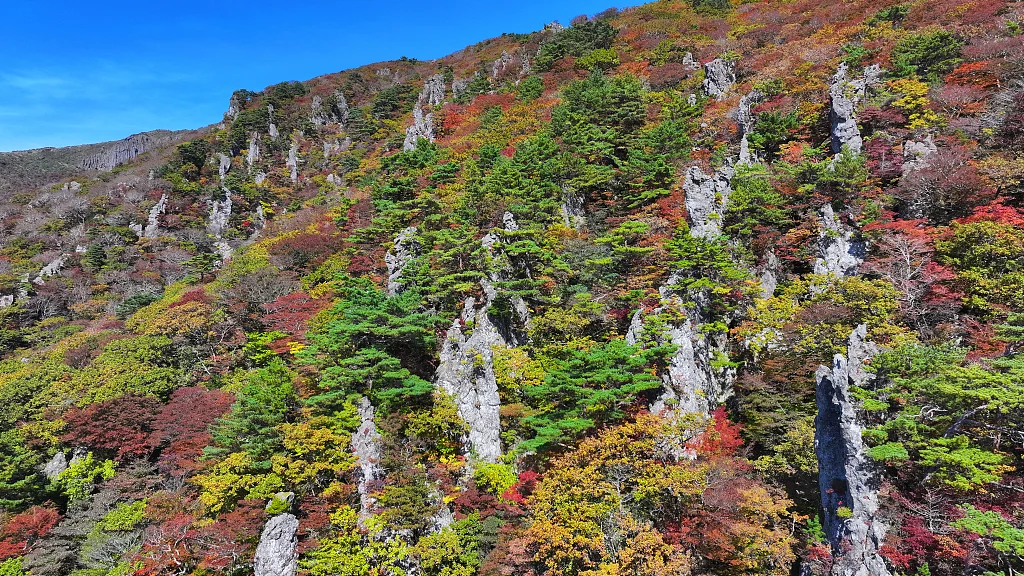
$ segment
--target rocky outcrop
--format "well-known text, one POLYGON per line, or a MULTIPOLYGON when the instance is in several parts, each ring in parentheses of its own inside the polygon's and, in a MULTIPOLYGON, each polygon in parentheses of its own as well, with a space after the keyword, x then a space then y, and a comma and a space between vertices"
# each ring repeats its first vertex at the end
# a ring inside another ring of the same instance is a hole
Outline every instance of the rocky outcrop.
POLYGON ((222 182, 230 169, 232 161, 230 157, 222 153, 218 153, 218 172, 219 178, 222 182))
POLYGON ((833 152, 839 154, 845 145, 851 152, 858 153, 862 152, 863 142, 856 120, 856 110, 865 97, 869 88, 881 80, 882 70, 878 65, 866 66, 862 78, 848 79, 848 66, 842 62, 832 80, 829 91, 831 104, 829 116, 831 127, 831 147, 833 152))
POLYGON ((223 234, 228 230, 230 218, 232 211, 232 202, 230 190, 224 189, 225 199, 219 201, 215 200, 210 202, 211 209, 208 220, 207 227, 208 232, 215 238, 215 246, 222 259, 230 258, 232 253, 232 249, 228 243, 223 239, 223 234))
POLYGON ((159 217, 165 212, 167 204, 168 198, 165 192, 156 204, 150 210, 148 215, 146 227, 143 231, 142 236, 146 238, 154 238, 158 236, 159 232, 159 217))
POLYGON ((865 243, 857 238, 854 232, 850 230, 838 220, 831 205, 827 203, 821 208, 821 230, 818 236, 818 257, 814 263, 814 274, 830 274, 840 277, 848 276, 856 274, 858 266, 863 263, 867 251, 865 243))
POLYGON ((68 466, 68 462, 64 452, 57 452, 42 468, 43 475, 49 480, 55 480, 68 466))
POLYGON ((753 108, 766 100, 766 96, 761 90, 755 89, 740 98, 737 114, 737 122, 740 129, 741 137, 740 150, 737 164, 748 164, 759 161, 755 155, 751 153, 748 140, 748 136, 753 130, 755 126, 756 117, 753 113, 753 108))
POLYGON ((816 373, 816 397, 818 412, 815 421, 815 447, 819 468, 819 479, 825 531, 834 555, 838 558, 831 573, 836 576, 890 576, 879 552, 888 529, 877 515, 879 477, 864 447, 857 400, 851 395, 850 386, 864 387, 873 376, 865 370, 865 364, 878 349, 867 340, 866 325, 859 325, 848 338, 847 356, 836 354, 831 367, 821 366, 816 373))
POLYGON ((242 104, 234 94, 233 94, 229 100, 229 105, 228 109, 225 114, 225 117, 230 119, 232 121, 236 120, 242 108, 242 104))
POLYGON ((700 67, 699 63, 696 60, 691 52, 686 52, 682 60, 681 65, 686 69, 692 71, 698 70, 700 67))
POLYGON ((584 198, 582 194, 568 186, 562 185, 562 198, 561 211, 566 228, 581 229, 586 223, 586 215, 584 205, 584 198))
POLYGON ((467 443, 470 450, 480 459, 486 462, 495 462, 501 455, 500 426, 500 401, 493 363, 493 350, 495 346, 503 347, 509 345, 488 314, 488 302, 477 303, 473 297, 468 297, 465 302, 461 317, 456 319, 448 331, 440 353, 440 361, 436 376, 436 384, 454 398, 460 416, 466 423, 469 429, 467 443))
POLYGON ((314 127, 319 128, 329 123, 330 119, 328 113, 324 107, 322 98, 318 95, 313 95, 311 103, 311 109, 310 120, 314 127))
POLYGON ((405 151, 414 150, 420 137, 433 142, 435 138, 434 132, 433 115, 429 110, 430 107, 438 105, 444 101, 445 91, 445 83, 443 75, 436 74, 428 78, 413 110, 413 124, 407 129, 403 147, 405 151), (426 115, 423 110, 427 109, 426 115))
POLYGON ((760 268, 759 275, 759 283, 761 287, 761 298, 768 298, 773 295, 778 284, 778 275, 781 270, 781 263, 773 250, 769 250, 764 257, 764 261, 760 268))
POLYGON ((173 139, 168 133, 139 133, 109 144, 99 151, 83 159, 78 167, 82 169, 108 171, 119 165, 132 161, 141 154, 158 147, 173 139))
MULTIPOLYGON (((530 324, 529 309, 521 297, 510 297, 514 317, 510 319, 493 319, 488 312, 499 296, 496 284, 508 278, 512 267, 501 247, 504 241, 502 232, 492 231, 481 240, 491 256, 492 270, 487 279, 480 280, 485 296, 481 302, 470 296, 466 299, 461 316, 455 320, 446 335, 440 354, 440 362, 435 377, 436 385, 454 398, 459 414, 469 427, 467 446, 478 458, 486 462, 494 462, 501 456, 500 425, 500 400, 494 369, 493 348, 519 345, 526 341, 522 329, 530 324)), ((504 232, 514 232, 519 229, 512 213, 505 213, 503 220, 504 232)))
POLYGON ((374 408, 368 399, 364 397, 360 401, 359 408, 360 424, 353 436, 351 442, 357 461, 359 478, 357 484, 357 489, 360 496, 360 523, 371 515, 376 500, 370 495, 374 491, 373 484, 382 478, 383 472, 380 465, 381 453, 381 438, 374 421, 375 412, 374 408))
POLYGON ((255 576, 294 576, 298 568, 297 533, 299 525, 298 519, 289 512, 272 517, 264 527, 255 554, 253 566, 255 576))
POLYGON ((412 226, 402 231, 396 238, 392 248, 385 254, 385 261, 388 271, 388 279, 387 288, 389 296, 394 296, 402 290, 402 273, 409 262, 419 256, 421 247, 416 235, 417 229, 412 226))
MULTIPOLYGON (((660 290, 662 305, 651 314, 667 313, 683 320, 671 322, 659 333, 646 335, 644 324, 645 312, 641 309, 634 314, 625 340, 632 345, 643 344, 646 339, 658 345, 671 344, 677 348, 661 376, 663 383, 663 393, 651 406, 651 412, 696 413, 709 414, 731 394, 735 370, 715 367, 713 360, 726 352, 727 340, 724 334, 708 334, 701 328, 711 320, 709 296, 705 291, 682 291, 677 288, 681 278, 674 273, 660 290)), ((721 219, 731 190, 730 185, 734 170, 729 162, 709 177, 699 167, 693 166, 688 170, 684 184, 685 200, 690 220, 690 235, 695 238, 710 239, 721 235, 721 219)))
POLYGON ((735 66, 734 62, 717 58, 704 65, 705 77, 702 86, 705 93, 709 98, 723 99, 728 91, 736 83, 735 66))
POLYGON ((531 69, 528 55, 525 49, 520 49, 515 54, 511 54, 507 51, 503 51, 500 57, 493 62, 491 68, 492 74, 492 78, 496 79, 508 77, 522 77, 529 73, 531 69))
POLYGON ((46 279, 55 275, 62 270, 70 256, 69 254, 61 254, 44 266, 33 280, 32 282, 37 285, 42 285, 46 279))
POLYGON ((629 345, 642 344, 645 338, 650 338, 655 345, 675 345, 676 349, 661 376, 663 383, 662 393, 650 407, 652 413, 668 413, 681 414, 690 413, 709 414, 731 395, 732 384, 735 374, 735 370, 716 368, 711 361, 720 353, 724 353, 726 343, 724 335, 711 337, 700 329, 707 320, 707 296, 701 293, 685 295, 677 293, 674 288, 675 280, 671 279, 661 290, 663 305, 655 310, 651 314, 671 313, 685 315, 682 321, 670 323, 663 332, 655 334, 645 334, 644 318, 645 314, 641 308, 634 315, 625 339, 629 345))
POLYGON ((297 155, 298 151, 298 144, 292 141, 289 151, 286 165, 289 170, 290 179, 292 183, 296 183, 298 179, 298 174, 297 170, 298 166, 298 159, 297 155))
POLYGON ((433 142, 435 138, 434 134, 433 117, 432 112, 424 115, 420 107, 416 106, 413 111, 414 118, 413 125, 407 129, 405 139, 403 143, 403 151, 415 150, 418 142, 420 138, 433 142))
POLYGON ((249 171, 251 172, 254 164, 259 161, 260 157, 259 136, 257 132, 253 132, 250 136, 250 139, 246 156, 246 160, 249 171))
POLYGON ((275 139, 279 136, 279 132, 274 122, 274 109, 273 105, 269 104, 267 106, 269 122, 268 120, 268 133, 271 138, 275 139))
POLYGON ((721 221, 731 189, 730 184, 735 172, 731 162, 727 162, 712 175, 705 174, 700 167, 694 166, 687 171, 684 183, 685 201, 690 220, 690 232, 692 236, 706 239, 715 237, 721 234, 721 221))
POLYGON ((902 176, 906 176, 913 172, 927 167, 930 161, 930 157, 937 152, 937 147, 934 142, 932 134, 928 134, 925 138, 919 141, 909 140, 903 145, 903 157, 902 176))

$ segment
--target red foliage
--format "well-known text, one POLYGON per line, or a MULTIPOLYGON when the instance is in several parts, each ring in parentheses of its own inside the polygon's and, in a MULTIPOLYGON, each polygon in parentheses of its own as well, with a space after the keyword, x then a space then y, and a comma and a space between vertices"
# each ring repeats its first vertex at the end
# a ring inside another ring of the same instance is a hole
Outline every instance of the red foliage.
POLYGON ((342 239, 330 223, 321 223, 316 232, 306 232, 291 236, 287 236, 276 242, 271 248, 271 261, 283 269, 290 269, 295 270, 316 267, 341 248, 342 239))
POLYGON ((974 222, 985 221, 992 221, 1016 227, 1024 227, 1024 212, 1015 207, 1006 205, 1006 198, 999 198, 985 205, 977 207, 970 216, 956 220, 957 223, 965 224, 974 222))
POLYGON ((224 572, 238 568, 250 562, 266 518, 262 502, 253 500, 241 501, 233 511, 220 515, 214 523, 203 526, 198 532, 196 545, 198 568, 205 570, 224 572))
POLYGON ((733 455, 744 444, 740 434, 741 428, 740 424, 734 424, 729 421, 724 407, 719 406, 712 414, 712 420, 703 433, 699 435, 691 445, 699 455, 710 456, 722 456, 733 455))
POLYGON ((0 561, 19 556, 25 553, 34 542, 43 537, 55 526, 60 522, 61 516, 59 512, 52 508, 41 506, 34 506, 12 517, 0 530, 0 561))
POLYGON ((997 87, 999 82, 990 62, 984 61, 979 62, 971 62, 962 64, 944 78, 947 83, 965 86, 972 86, 984 89, 988 89, 997 87))
POLYGON ((150 449, 160 451, 158 465, 164 472, 176 475, 182 475, 198 468, 197 458, 202 454, 202 450, 209 442, 208 428, 213 421, 225 413, 233 402, 233 395, 219 390, 207 390, 199 386, 178 389, 171 395, 169 403, 161 408, 152 425, 152 432, 146 440, 150 449))
POLYGON ((326 307, 330 302, 326 299, 318 300, 311 298, 305 291, 298 291, 279 298, 265 305, 266 313, 263 318, 263 322, 269 329, 283 332, 296 337, 302 337, 308 328, 308 321, 326 307))
POLYGON ((160 407, 159 402, 151 397, 130 395, 110 400, 92 404, 84 408, 72 408, 63 417, 70 430, 61 438, 65 443, 75 446, 83 446, 99 451, 123 461, 148 455, 152 449, 147 442, 151 429, 151 425, 160 407))
POLYGON ((201 288, 197 288, 184 293, 178 300, 169 306, 169 308, 179 307, 191 302, 195 302, 208 305, 212 303, 212 299, 205 289, 201 288))

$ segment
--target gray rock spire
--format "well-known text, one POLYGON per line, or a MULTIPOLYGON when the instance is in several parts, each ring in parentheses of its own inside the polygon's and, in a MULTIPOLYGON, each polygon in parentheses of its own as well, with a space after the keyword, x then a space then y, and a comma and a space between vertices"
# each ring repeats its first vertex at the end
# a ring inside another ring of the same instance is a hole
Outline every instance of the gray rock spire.
POLYGON ((704 65, 705 77, 702 86, 705 93, 709 98, 723 99, 728 91, 736 83, 735 66, 734 62, 725 60, 721 58, 717 58, 704 65))
POLYGON ((357 485, 357 489, 360 496, 360 523, 371 515, 375 500, 371 495, 372 484, 380 479, 383 473, 380 465, 381 453, 381 437, 374 421, 375 410, 369 400, 365 397, 360 400, 359 409, 360 425, 352 437, 352 446, 356 456, 359 469, 359 477, 357 485))
POLYGON ((838 220, 831 205, 827 203, 821 208, 821 230, 818 237, 818 251, 819 255, 814 264, 814 274, 832 274, 839 277, 848 276, 856 274, 858 266, 863 263, 867 250, 863 241, 857 239, 855 234, 838 220))
POLYGON ((730 182, 736 172, 729 161, 711 175, 707 175, 697 166, 693 166, 688 169, 684 183, 685 201, 690 220, 690 232, 694 237, 705 238, 712 238, 721 234, 721 221, 728 198, 731 191, 730 182))
POLYGON ((298 566, 297 533, 299 523, 297 518, 288 512, 273 517, 268 521, 263 530, 255 554, 253 566, 255 576, 294 576, 298 566))
POLYGON ((836 354, 831 367, 821 366, 816 373, 816 397, 818 412, 815 421, 815 449, 819 466, 819 478, 825 530, 834 555, 838 557, 832 571, 834 576, 890 576, 879 552, 888 529, 878 515, 878 489, 880 481, 873 463, 867 455, 862 438, 862 426, 858 415, 859 403, 851 394, 850 386, 865 387, 873 377, 865 368, 865 364, 877 351, 876 346, 867 340, 867 327, 861 324, 849 336, 847 356, 836 354))
POLYGON ((419 240, 416 235, 417 227, 408 227, 397 236, 391 249, 385 254, 385 261, 388 271, 388 281, 387 288, 389 296, 394 296, 400 292, 403 286, 402 281, 402 275, 405 268, 412 260, 419 256, 421 247, 419 240))

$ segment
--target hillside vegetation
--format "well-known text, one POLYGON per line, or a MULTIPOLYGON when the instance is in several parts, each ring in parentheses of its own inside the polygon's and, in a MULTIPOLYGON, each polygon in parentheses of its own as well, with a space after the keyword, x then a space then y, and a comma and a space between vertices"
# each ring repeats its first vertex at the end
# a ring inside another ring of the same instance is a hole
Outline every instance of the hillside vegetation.
POLYGON ((1024 4, 999 0, 841 1, 656 1, 486 41, 434 62, 408 58, 232 95, 222 123, 189 132, 48 156, 38 151, 0 156, 6 189, 0 199, 0 575, 335 576, 894 575, 1015 574, 1024 566, 1024 4))

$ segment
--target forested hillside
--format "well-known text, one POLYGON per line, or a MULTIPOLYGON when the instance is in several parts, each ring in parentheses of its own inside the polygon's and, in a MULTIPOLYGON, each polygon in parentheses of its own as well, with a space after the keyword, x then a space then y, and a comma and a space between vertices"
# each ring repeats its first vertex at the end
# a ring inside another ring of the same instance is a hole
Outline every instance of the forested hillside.
POLYGON ((945 575, 1015 574, 1024 566, 1024 4, 1001 0, 848 0, 657 1, 489 40, 437 61, 406 59, 233 94, 222 122, 194 132, 140 135, 81 157, 59 151, 3 157, 9 188, 0 199, 0 575, 335 576, 945 575))

